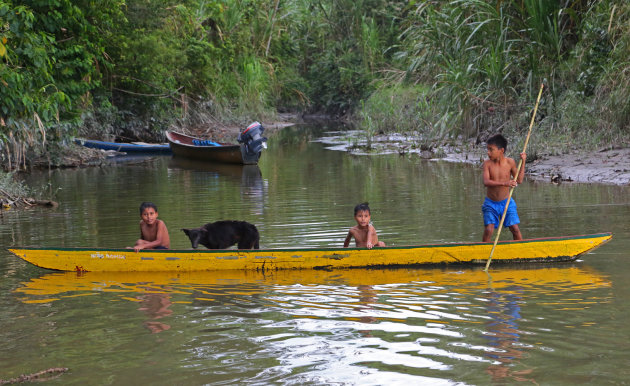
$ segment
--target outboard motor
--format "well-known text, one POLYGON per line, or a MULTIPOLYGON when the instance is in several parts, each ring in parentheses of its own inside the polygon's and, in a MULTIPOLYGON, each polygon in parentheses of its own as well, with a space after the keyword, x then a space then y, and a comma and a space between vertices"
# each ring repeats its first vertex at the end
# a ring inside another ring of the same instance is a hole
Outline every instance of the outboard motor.
POLYGON ((249 125, 244 131, 240 133, 237 139, 239 143, 244 144, 245 149, 245 153, 249 156, 255 156, 259 155, 262 150, 267 148, 267 138, 261 136, 264 131, 264 127, 258 122, 254 122, 249 125))

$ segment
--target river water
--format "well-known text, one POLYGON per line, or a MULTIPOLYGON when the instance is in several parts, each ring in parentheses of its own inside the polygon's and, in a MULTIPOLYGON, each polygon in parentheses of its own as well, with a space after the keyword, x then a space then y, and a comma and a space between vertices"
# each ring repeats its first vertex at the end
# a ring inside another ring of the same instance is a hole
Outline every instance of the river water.
MULTIPOLYGON (((266 275, 249 272, 149 273, 65 273, 43 270, 20 260, 3 249, 0 253, 0 381, 60 366, 69 370, 50 378, 50 383, 110 385, 142 384, 258 384, 476 385, 525 383, 542 384, 622 384, 630 380, 630 292, 628 260, 630 253, 630 198, 628 187, 579 184, 552 184, 526 180, 515 192, 525 238, 613 231, 613 241, 571 264, 492 267, 490 278, 479 268, 449 267, 419 269, 278 272, 266 275)), ((273 134, 259 166, 248 167, 209 165, 177 161, 168 156, 129 159, 96 167, 33 173, 28 181, 53 193, 60 206, 56 209, 36 208, 24 211, 4 211, 0 217, 0 245, 125 247, 133 244, 139 233, 139 203, 153 200, 170 231, 172 248, 191 247, 181 229, 221 219, 247 220, 258 226, 264 248, 341 246, 349 227, 354 226, 353 207, 359 202, 370 201, 372 219, 382 241, 395 245, 481 240, 483 228, 480 210, 484 191, 478 166, 421 160, 415 156, 356 156, 329 149, 313 140, 325 134, 327 127, 292 127, 273 134)))

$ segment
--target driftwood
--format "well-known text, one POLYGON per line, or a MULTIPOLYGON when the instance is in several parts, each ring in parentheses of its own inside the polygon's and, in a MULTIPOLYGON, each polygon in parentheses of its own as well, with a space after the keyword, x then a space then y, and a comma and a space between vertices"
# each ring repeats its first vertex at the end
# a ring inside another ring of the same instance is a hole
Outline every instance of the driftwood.
POLYGON ((4 208, 9 208, 13 206, 23 206, 30 207, 38 205, 47 207, 54 208, 58 207, 58 203, 54 201, 50 200, 43 200, 31 198, 17 197, 10 194, 4 190, 0 188, 0 206, 4 208))
POLYGON ((23 382, 40 381, 47 381, 55 378, 68 371, 68 368, 61 368, 51 368, 34 373, 26 375, 21 375, 18 377, 6 380, 0 379, 0 385, 19 383, 23 382))
POLYGON ((58 203, 56 201, 48 200, 40 200, 31 198, 27 198, 23 200, 26 204, 32 206, 37 205, 49 207, 54 208, 58 207, 58 203))

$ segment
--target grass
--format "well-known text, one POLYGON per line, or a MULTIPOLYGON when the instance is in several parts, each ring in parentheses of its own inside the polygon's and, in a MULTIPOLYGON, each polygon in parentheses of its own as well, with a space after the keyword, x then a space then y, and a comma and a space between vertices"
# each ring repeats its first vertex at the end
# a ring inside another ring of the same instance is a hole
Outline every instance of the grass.
POLYGON ((435 146, 455 138, 483 140, 498 131, 522 143, 526 135, 540 81, 546 85, 528 152, 532 158, 546 154, 559 154, 577 150, 590 151, 608 147, 630 145, 630 26, 630 4, 621 5, 613 1, 552 3, 541 0, 525 0, 521 2, 498 2, 496 6, 480 0, 452 0, 443 2, 418 2, 414 13, 408 17, 395 58, 399 67, 407 69, 405 76, 400 76, 379 88, 363 103, 357 116, 359 122, 368 122, 366 136, 370 137, 375 132, 419 132, 420 146, 435 146))

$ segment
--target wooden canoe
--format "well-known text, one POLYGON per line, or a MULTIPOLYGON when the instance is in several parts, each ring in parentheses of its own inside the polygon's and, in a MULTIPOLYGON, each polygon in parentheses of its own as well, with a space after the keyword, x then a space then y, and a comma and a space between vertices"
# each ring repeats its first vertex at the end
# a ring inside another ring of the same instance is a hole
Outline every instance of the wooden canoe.
POLYGON ((242 144, 233 144, 213 142, 207 145, 208 141, 197 138, 180 133, 170 131, 166 133, 166 137, 173 154, 173 156, 204 161, 225 163, 238 164, 257 164, 260 157, 260 153, 254 156, 248 156, 242 144))
MULTIPOLYGON (((328 269, 364 267, 368 268, 427 265, 466 264, 485 264, 494 243, 455 243, 413 246, 396 246, 369 249, 363 248, 271 249, 249 250, 143 250, 137 253, 129 249, 11 247, 8 251, 37 266, 49 269, 69 271, 190 271, 225 270, 256 270, 261 271, 287 269, 328 269)), ((495 249, 492 264, 513 263, 541 263, 571 261, 612 239, 611 232, 587 235, 532 239, 500 242, 495 249)))
POLYGON ((171 154, 171 150, 169 144, 154 144, 139 142, 124 143, 116 142, 110 142, 85 139, 75 139, 75 143, 91 148, 105 150, 111 150, 121 152, 139 154, 171 154))

